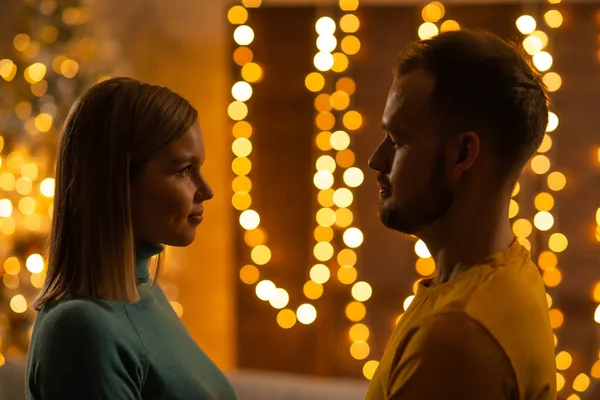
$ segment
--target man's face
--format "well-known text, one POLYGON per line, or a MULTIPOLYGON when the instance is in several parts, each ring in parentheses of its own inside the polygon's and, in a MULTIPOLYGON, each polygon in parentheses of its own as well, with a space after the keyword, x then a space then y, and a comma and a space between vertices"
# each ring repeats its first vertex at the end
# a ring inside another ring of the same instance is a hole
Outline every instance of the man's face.
POLYGON ((380 188, 380 218, 385 226, 403 233, 417 235, 424 228, 430 225, 445 215, 454 201, 454 194, 447 171, 448 167, 444 143, 439 133, 435 132, 429 100, 434 87, 433 77, 422 71, 415 71, 402 76, 395 80, 390 90, 384 112, 382 122, 386 135, 369 160, 370 167, 378 172, 377 178, 380 188))

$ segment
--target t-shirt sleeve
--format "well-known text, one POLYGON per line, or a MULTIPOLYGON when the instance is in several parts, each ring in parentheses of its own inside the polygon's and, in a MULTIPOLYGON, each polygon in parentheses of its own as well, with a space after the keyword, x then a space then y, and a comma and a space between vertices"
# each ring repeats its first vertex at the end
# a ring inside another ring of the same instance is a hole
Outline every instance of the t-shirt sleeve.
POLYGON ((429 400, 450 399, 473 400, 511 400, 516 398, 518 392, 515 375, 510 362, 502 347, 483 326, 464 313, 449 313, 431 317, 414 330, 395 361, 389 381, 390 392, 385 395, 387 400, 429 400))
POLYGON ((68 400, 104 400, 108 399, 141 400, 141 388, 145 371, 140 355, 140 348, 132 344, 115 327, 108 311, 93 304, 72 301, 73 305, 61 305, 59 309, 53 310, 47 315, 38 333, 38 339, 30 365, 27 380, 29 398, 37 400, 55 399, 68 400))

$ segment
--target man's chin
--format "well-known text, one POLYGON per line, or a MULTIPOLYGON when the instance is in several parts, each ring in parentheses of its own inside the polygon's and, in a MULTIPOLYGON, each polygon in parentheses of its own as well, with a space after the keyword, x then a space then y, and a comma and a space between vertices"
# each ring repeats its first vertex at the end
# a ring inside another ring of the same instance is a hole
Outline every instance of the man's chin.
POLYGON ((385 227, 406 235, 416 235, 420 229, 420 226, 411 221, 407 213, 405 213, 400 209, 396 207, 388 207, 382 206, 379 213, 380 220, 385 227))

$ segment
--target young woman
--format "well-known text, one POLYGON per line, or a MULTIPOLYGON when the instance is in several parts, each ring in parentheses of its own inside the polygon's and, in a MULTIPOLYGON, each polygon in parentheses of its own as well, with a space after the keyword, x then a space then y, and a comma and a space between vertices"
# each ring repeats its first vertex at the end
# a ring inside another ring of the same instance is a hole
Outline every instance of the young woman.
POLYGON ((129 78, 115 78, 95 85, 78 100, 69 114, 59 142, 56 176, 55 202, 46 282, 34 306, 39 312, 35 324, 29 355, 27 377, 28 398, 35 400, 70 400, 235 399, 234 391, 225 377, 193 340, 171 307, 161 289, 149 278, 148 265, 150 259, 161 254, 164 245, 187 246, 195 239, 195 232, 203 217, 203 202, 214 196, 201 171, 205 156, 203 137, 197 122, 197 111, 184 99, 166 88, 143 83, 129 78))

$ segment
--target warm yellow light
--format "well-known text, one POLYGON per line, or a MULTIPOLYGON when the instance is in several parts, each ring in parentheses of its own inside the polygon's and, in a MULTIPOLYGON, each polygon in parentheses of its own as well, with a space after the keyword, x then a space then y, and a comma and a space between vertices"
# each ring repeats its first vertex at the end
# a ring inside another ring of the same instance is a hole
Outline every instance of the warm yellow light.
POLYGON ((55 182, 53 178, 45 178, 40 184, 40 192, 46 197, 53 197, 54 195, 55 186, 55 182))
POLYGON ((234 208, 240 211, 242 211, 246 210, 250 207, 252 203, 252 199, 250 195, 246 192, 236 192, 232 197, 232 204, 234 208))
POLYGON ((363 121, 362 117, 360 113, 356 111, 350 111, 346 113, 345 113, 343 117, 343 123, 345 127, 349 130, 355 130, 359 129, 362 125, 363 121))
POLYGON ((319 51, 329 53, 333 52, 337 45, 337 40, 335 36, 333 35, 319 35, 316 41, 316 46, 319 51))
POLYGON ((437 26, 433 23, 429 22, 425 22, 419 26, 418 31, 418 35, 420 39, 424 40, 429 39, 439 34, 439 30, 437 26))
POLYGON ((320 130, 327 131, 331 129, 335 126, 335 116, 330 112, 325 111, 327 112, 321 112, 317 115, 316 120, 316 125, 320 130))
POLYGON ((248 230, 252 230, 258 227, 260 223, 260 216, 256 211, 252 210, 244 210, 240 215, 239 220, 240 224, 244 229, 248 230))
POLYGON ((350 136, 346 132, 339 130, 333 133, 330 138, 330 143, 332 147, 333 148, 339 151, 346 149, 350 144, 350 136))
POLYGON ((330 95, 325 93, 322 93, 315 97, 314 104, 315 108, 320 112, 326 112, 331 111, 332 108, 330 99, 330 95))
POLYGON ((16 313, 23 313, 28 310, 27 309, 27 302, 24 296, 20 294, 18 294, 11 298, 10 303, 10 308, 16 313))
POLYGON ((431 257, 431 255, 426 245, 423 241, 419 239, 415 244, 414 248, 415 252, 419 257, 423 258, 427 258, 431 257))
POLYGON ((343 249, 338 253, 337 260, 339 265, 342 266, 353 266, 356 264, 357 260, 357 256, 355 252, 353 250, 349 249, 343 249))
POLYGON ((18 275, 20 272, 21 268, 19 260, 15 257, 13 256, 8 258, 7 258, 4 263, 4 270, 6 274, 13 275, 18 275))
POLYGON ((363 233, 357 228, 352 227, 347 229, 346 230, 343 235, 343 240, 346 245, 350 248, 356 248, 360 246, 363 242, 364 238, 363 233))
POLYGON ((374 360, 370 360, 364 364, 362 372, 363 372, 363 376, 370 381, 373 377, 379 365, 379 362, 374 360))
POLYGON ((278 309, 282 309, 288 305, 289 301, 289 295, 286 290, 281 288, 277 288, 274 295, 273 295, 269 301, 269 302, 273 308, 278 309))
POLYGON ((40 63, 34 63, 25 69, 24 74, 27 81, 32 84, 41 81, 45 77, 47 70, 46 64, 40 63))
POLYGON ((422 276, 427 276, 432 275, 435 271, 435 263, 433 259, 434 258, 419 258, 416 262, 416 266, 415 266, 418 273, 422 276))
POLYGON ((341 48, 343 52, 349 55, 353 55, 358 53, 360 49, 361 45, 360 41, 356 36, 352 35, 349 35, 342 39, 341 46, 341 48))
POLYGON ((534 224, 538 230, 543 231, 547 231, 553 227, 554 223, 554 218, 552 214, 546 211, 539 211, 534 217, 534 224))
POLYGON ((320 35, 333 35, 335 32, 336 28, 336 24, 334 20, 332 18, 328 17, 320 17, 317 21, 315 25, 315 28, 316 32, 320 35))
POLYGON ((546 299, 548 308, 551 308, 553 303, 552 298, 547 292, 546 295, 546 299))
POLYGON ((41 36, 42 40, 47 44, 51 44, 55 42, 58 39, 59 35, 59 31, 56 27, 52 26, 45 26, 43 30, 41 36))
POLYGON ((38 175, 38 169, 37 165, 32 163, 29 163, 22 166, 21 171, 21 175, 33 181, 37 179, 38 175))
POLYGON ((76 61, 68 59, 64 61, 63 61, 61 65, 60 66, 60 72, 67 78, 72 78, 76 76, 79 70, 79 65, 76 61))
POLYGON ((331 105, 334 109, 339 110, 343 110, 347 108, 349 106, 350 102, 350 98, 348 94, 346 92, 342 91, 336 91, 331 95, 330 99, 331 105))
POLYGON ((0 217, 6 218, 11 216, 12 215, 12 211, 13 209, 11 201, 8 199, 0 199, 0 217))
POLYGON ((326 227, 330 227, 335 224, 336 218, 336 213, 330 208, 321 208, 316 214, 316 220, 319 225, 326 227))
POLYGON ((565 384, 565 379, 562 374, 558 373, 556 373, 557 383, 557 391, 561 391, 565 384))
POLYGON ((596 379, 600 379, 600 360, 599 360, 595 362, 591 370, 591 376, 596 379))
POLYGON ((0 232, 5 235, 8 236, 13 235, 16 229, 16 225, 15 220, 11 217, 9 217, 4 219, 0 225, 0 232))
POLYGON ((445 32, 456 31, 460 30, 460 26, 458 22, 454 20, 446 20, 441 24, 440 29, 441 32, 445 32))
POLYGON ((557 309, 551 309, 550 311, 549 309, 550 319, 551 325, 553 329, 559 328, 563 324, 564 320, 564 317, 561 311, 557 309))
POLYGON ((313 254, 318 261, 324 262, 329 260, 333 257, 334 253, 334 249, 330 242, 318 242, 313 249, 313 254))
POLYGON ((333 199, 336 206, 339 207, 344 208, 348 207, 352 204, 353 200, 353 195, 351 191, 349 189, 345 188, 340 188, 340 189, 335 190, 333 199))
POLYGON ((253 54, 252 50, 247 47, 238 47, 234 52, 233 56, 234 60, 237 65, 242 66, 246 65, 248 63, 252 62, 253 58, 253 54))
POLYGON ((237 81, 232 87, 232 95, 236 100, 241 101, 246 101, 251 98, 253 93, 252 86, 248 82, 244 81, 237 81))
POLYGON ((345 14, 340 20, 340 28, 341 28, 343 32, 349 33, 353 33, 357 31, 360 27, 360 23, 359 19, 356 15, 352 14, 345 14))
POLYGON ((314 233, 314 237, 316 241, 321 242, 328 242, 332 240, 334 236, 334 232, 332 228, 319 225, 315 228, 314 233))
POLYGON ((227 15, 228 17, 228 21, 232 24, 237 24, 235 25, 243 24, 247 21, 248 17, 248 13, 246 9, 247 8, 237 5, 230 8, 227 15))
POLYGON ((309 274, 311 279, 315 282, 319 284, 323 284, 327 282, 330 278, 330 271, 328 267, 322 264, 315 264, 311 269, 309 274))
POLYGON ((333 66, 334 62, 334 59, 331 53, 325 52, 318 52, 314 57, 313 61, 314 65, 318 70, 323 72, 326 71, 330 70, 333 66))
POLYGON ((13 40, 13 44, 16 50, 22 52, 26 50, 30 43, 30 37, 26 34, 21 33, 16 35, 13 40))
POLYGON ((334 205, 333 198, 334 190, 330 188, 324 190, 320 190, 318 194, 318 201, 321 206, 325 208, 333 207, 334 205))
POLYGON ((552 138, 547 134, 545 134, 542 142, 538 148, 537 152, 538 151, 540 153, 544 153, 550 150, 552 146, 552 138))
POLYGON ((296 314, 298 321, 303 324, 307 325, 313 323, 316 319, 317 315, 317 311, 313 305, 307 304, 303 304, 298 307, 296 314))
POLYGON ((563 17, 559 10, 550 10, 545 13, 544 18, 548 26, 552 28, 557 28, 561 26, 563 22, 563 17))
POLYGON ((339 166, 343 168, 347 168, 351 167, 354 163, 355 161, 355 157, 354 153, 350 150, 348 149, 344 149, 346 150, 339 151, 336 156, 336 161, 339 166))
POLYGON ((585 392, 588 388, 590 384, 590 379, 586 374, 582 373, 575 378, 575 379, 573 383, 573 389, 579 392, 585 392))
POLYGON ((548 172, 550 168, 550 161, 548 157, 544 155, 536 155, 531 161, 531 167, 534 173, 539 174, 537 175, 542 175, 548 172))
POLYGON ((551 269, 544 271, 543 276, 543 280, 546 286, 551 287, 555 287, 559 285, 562 280, 562 274, 558 268, 553 268, 555 269, 551 269))
POLYGON ((285 309, 280 311, 277 315, 277 322, 279 326, 285 329, 288 329, 294 326, 296 322, 296 315, 293 311, 288 309, 285 309))
POLYGON ((31 285, 35 288, 38 289, 42 288, 46 277, 47 276, 43 273, 40 273, 36 274, 32 274, 30 278, 31 285))
POLYGON ((243 176, 241 175, 246 175, 250 172, 251 168, 251 163, 249 159, 244 157, 239 157, 234 159, 232 163, 232 169, 235 174, 238 175, 243 176))
POLYGON ((0 188, 4 190, 5 191, 10 191, 14 190, 16 182, 15 175, 7 172, 0 175, 0 188))
POLYGON ((515 200, 511 199, 509 205, 509 218, 515 218, 519 211, 519 206, 517 202, 515 200))
POLYGON ((336 90, 340 90, 346 92, 349 96, 353 95, 356 89, 356 85, 353 79, 348 77, 341 77, 336 83, 336 90))
POLYGON ((556 268, 558 261, 556 254, 551 251, 545 251, 541 252, 538 258, 538 265, 541 269, 545 271, 550 270, 556 268))
POLYGON ((315 72, 311 72, 313 73, 308 74, 305 79, 305 85, 307 89, 313 92, 317 92, 323 89, 325 82, 324 78, 322 74, 315 72))
POLYGON ((556 366, 558 370, 566 370, 571 366, 572 362, 572 357, 569 353, 565 351, 561 351, 556 357, 556 366))
POLYGON ((435 1, 425 6, 422 10, 421 16, 424 21, 433 23, 437 22, 442 19, 445 14, 445 8, 442 3, 435 1))
POLYGON ((352 343, 350 347, 350 351, 351 355, 354 359, 361 360, 367 358, 370 352, 370 350, 369 346, 366 342, 362 341, 357 341, 352 343))
POLYGON ((516 221, 515 221, 513 225, 513 233, 514 233, 516 237, 523 237, 525 238, 531 235, 532 231, 532 226, 530 222, 528 220, 524 219, 520 219, 516 221))
POLYGON ((311 280, 310 280, 305 283, 305 284, 303 288, 303 292, 304 294, 308 299, 315 300, 321 297, 323 293, 323 286, 311 280))
POLYGON ((252 134, 252 126, 246 121, 238 121, 233 125, 232 132, 234 137, 237 138, 250 138, 252 134))
POLYGON ((552 57, 548 52, 542 51, 534 55, 533 56, 533 63, 536 68, 540 71, 544 72, 551 68, 553 62, 553 58, 552 57))
POLYGON ((349 333, 350 340, 355 341, 367 341, 369 337, 370 333, 368 327, 361 323, 357 323, 359 324, 355 324, 350 328, 349 333))
POLYGON ((276 286, 272 281, 268 280, 263 280, 256 285, 255 290, 256 294, 258 298, 264 301, 268 301, 275 295, 276 291, 276 286))
POLYGON ((246 284, 253 284, 257 282, 259 278, 259 269, 252 265, 247 265, 240 269, 240 273, 239 273, 241 281, 246 284))
POLYGON ((339 0, 339 6, 342 11, 354 11, 358 8, 359 2, 359 0, 339 0))
POLYGON ((557 128, 559 124, 559 119, 557 115, 553 112, 549 112, 548 121, 546 132, 552 132, 557 129, 557 128))
POLYGON ((326 171, 317 171, 314 176, 313 181, 314 185, 319 189, 323 190, 328 189, 332 186, 334 182, 334 178, 332 174, 330 172, 326 171))
POLYGON ((237 176, 232 182, 232 188, 234 192, 250 192, 252 187, 252 183, 250 179, 248 177, 244 176, 237 176))
POLYGON ((236 43, 242 46, 246 46, 250 44, 254 39, 254 32, 250 26, 244 25, 239 25, 234 31, 234 39, 236 43))
POLYGON ((340 208, 335 212, 336 216, 335 224, 340 227, 345 228, 351 225, 353 221, 354 217, 352 211, 347 208, 340 208))
POLYGON ((528 239, 524 238, 517 238, 518 242, 529 251, 531 251, 531 243, 528 239))
POLYGON ((246 157, 250 155, 252 151, 252 144, 250 140, 245 138, 236 138, 232 144, 232 152, 238 157, 246 157))
POLYGON ((549 188, 554 191, 559 191, 563 189, 566 185, 566 178, 563 173, 557 172, 554 172, 550 173, 547 179, 548 185, 549 188))
POLYGON ((251 258, 254 263, 258 265, 264 265, 268 263, 270 261, 271 257, 271 252, 269 248, 267 246, 263 245, 259 245, 259 246, 254 247, 251 252, 251 258))
POLYGON ((4 80, 9 82, 13 80, 16 75, 17 71, 17 67, 15 63, 11 60, 7 59, 4 59, 0 60, 0 75, 4 80))
POLYGON ((354 284, 351 291, 353 297, 356 301, 363 302, 367 301, 372 295, 372 288, 367 282, 361 281, 354 284))
POLYGON ((27 195, 31 193, 32 189, 32 180, 26 177, 22 177, 17 180, 15 185, 15 189, 19 194, 23 195, 27 195))
POLYGON ((529 15, 521 15, 516 21, 516 25, 519 31, 524 35, 529 34, 535 31, 537 24, 535 18, 529 15))
POLYGON ((249 8, 257 8, 261 6, 262 0, 242 0, 242 3, 244 7, 249 8))
POLYGON ((42 256, 39 254, 32 254, 27 258, 26 263, 26 268, 32 273, 39 273, 43 271, 44 267, 44 262, 42 256))
POLYGON ((259 65, 253 62, 250 62, 245 64, 242 68, 241 73, 242 77, 247 81, 252 83, 257 82, 261 80, 263 74, 262 69, 259 65))
POLYGON ((246 104, 240 101, 233 101, 228 107, 228 114, 231 119, 237 121, 244 119, 247 116, 248 112, 248 108, 246 104))
POLYGON ((26 101, 21 101, 15 105, 15 115, 19 118, 23 120, 24 120, 30 117, 32 112, 32 106, 30 102, 26 101))
POLYGON ((330 173, 334 172, 336 168, 336 163, 334 158, 328 155, 323 155, 318 158, 316 162, 316 167, 318 171, 326 171, 330 173))
POLYGON ((343 284, 349 285, 355 282, 357 278, 357 271, 354 267, 348 266, 343 266, 338 269, 337 276, 339 281, 343 284))
POLYGON ((549 92, 554 92, 558 90, 562 85, 562 80, 561 76, 557 73, 553 72, 547 72, 543 77, 543 81, 545 85, 546 85, 549 92))
POLYGON ((559 253, 564 251, 568 246, 568 241, 565 235, 564 235, 560 233, 555 233, 550 236, 549 241, 549 248, 556 253, 559 253))
POLYGON ((344 172, 343 179, 347 186, 352 187, 358 187, 363 183, 364 179, 364 175, 361 169, 355 167, 351 167, 344 172))
POLYGON ((345 310, 347 318, 351 321, 356 322, 363 320, 366 314, 366 307, 360 302, 354 301, 349 303, 345 310))
POLYGON ((404 309, 406 312, 410 306, 415 297, 416 296, 412 295, 406 298, 403 304, 404 309))
POLYGON ((169 303, 179 318, 181 318, 183 315, 183 307, 179 302, 175 301, 170 301, 169 303))

